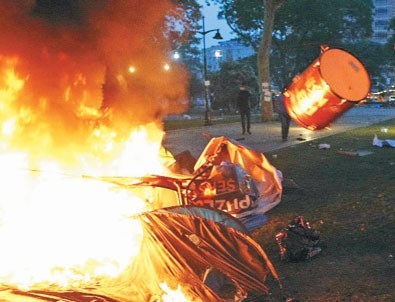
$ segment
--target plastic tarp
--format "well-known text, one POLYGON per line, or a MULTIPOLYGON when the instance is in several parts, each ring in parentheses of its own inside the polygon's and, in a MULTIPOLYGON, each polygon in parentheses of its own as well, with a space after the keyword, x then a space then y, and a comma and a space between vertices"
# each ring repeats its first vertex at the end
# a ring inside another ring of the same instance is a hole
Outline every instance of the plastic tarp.
POLYGON ((171 207, 141 214, 133 219, 140 219, 144 230, 143 239, 140 251, 127 270, 115 279, 102 281, 98 280, 96 288, 85 288, 62 291, 44 287, 29 291, 24 291, 13 289, 3 289, 0 293, 0 301, 10 302, 21 301, 57 301, 62 300, 84 302, 93 301, 112 302, 119 301, 126 302, 157 301, 164 293, 162 284, 166 284, 170 288, 175 289, 179 286, 186 297, 191 301, 225 301, 219 295, 204 283, 204 275, 208 268, 216 270, 230 279, 238 289, 245 293, 264 294, 269 290, 265 283, 269 275, 278 280, 277 274, 262 248, 251 238, 246 234, 242 225, 232 215, 213 209, 185 206, 183 207, 171 207))
POLYGON ((395 139, 379 139, 377 135, 375 133, 374 137, 373 142, 372 141, 373 146, 384 147, 394 147, 395 149, 395 139))
POLYGON ((233 215, 238 218, 250 215, 263 214, 271 209, 280 203, 282 194, 282 173, 273 166, 266 158, 263 153, 256 151, 245 146, 238 142, 222 136, 223 137, 212 138, 203 151, 197 161, 194 168, 196 173, 210 166, 220 165, 224 162, 232 163, 239 166, 251 176, 255 183, 259 193, 257 200, 249 208, 242 212, 233 215))

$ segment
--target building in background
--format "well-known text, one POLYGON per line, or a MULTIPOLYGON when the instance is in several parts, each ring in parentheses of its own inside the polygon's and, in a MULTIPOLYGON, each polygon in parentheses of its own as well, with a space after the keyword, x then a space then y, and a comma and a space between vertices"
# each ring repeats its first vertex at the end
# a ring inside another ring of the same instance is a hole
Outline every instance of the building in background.
POLYGON ((207 69, 210 71, 218 71, 222 62, 232 61, 236 61, 240 59, 254 55, 255 53, 252 47, 247 46, 235 40, 231 40, 227 41, 221 41, 217 46, 213 46, 209 48, 208 47, 206 51, 207 61, 207 69))
POLYGON ((395 17, 395 0, 374 0, 373 28, 373 35, 372 40, 382 44, 386 43, 393 33, 389 30, 390 20, 395 17))

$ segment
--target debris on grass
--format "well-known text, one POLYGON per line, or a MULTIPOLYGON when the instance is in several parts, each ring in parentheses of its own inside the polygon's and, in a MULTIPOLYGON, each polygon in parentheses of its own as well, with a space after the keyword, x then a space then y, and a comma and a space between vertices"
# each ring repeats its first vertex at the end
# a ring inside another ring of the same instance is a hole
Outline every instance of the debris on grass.
POLYGON ((305 220, 303 216, 296 216, 288 225, 275 235, 276 240, 279 247, 280 251, 281 260, 284 260, 292 262, 297 262, 306 260, 310 259, 315 256, 321 252, 321 248, 317 246, 320 240, 320 232, 312 228, 309 222, 305 220))
POLYGON ((374 152, 362 150, 358 151, 348 151, 340 150, 336 152, 339 154, 349 156, 360 156, 360 157, 369 155, 373 153, 374 152))
POLYGON ((336 152, 339 154, 349 156, 358 156, 358 152, 352 151, 346 151, 340 150, 336 152))
POLYGON ((373 140, 373 146, 382 147, 395 147, 395 139, 387 139, 383 140, 379 139, 378 138, 377 134, 375 134, 373 140))
POLYGON ((330 148, 330 144, 324 143, 320 144, 318 146, 319 149, 329 149, 330 148))

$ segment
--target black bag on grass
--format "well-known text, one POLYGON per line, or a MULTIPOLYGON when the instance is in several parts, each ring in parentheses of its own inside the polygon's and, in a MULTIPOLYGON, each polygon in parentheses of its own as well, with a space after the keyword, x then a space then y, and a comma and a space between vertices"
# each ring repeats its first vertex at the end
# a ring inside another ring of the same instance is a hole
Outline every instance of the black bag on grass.
POLYGON ((319 242, 320 238, 320 233, 312 228, 309 223, 310 222, 305 221, 303 216, 296 216, 285 229, 284 227, 280 232, 276 234, 276 240, 279 246, 281 259, 293 262, 296 262, 306 260, 318 254, 321 250, 321 248, 317 246, 319 242))

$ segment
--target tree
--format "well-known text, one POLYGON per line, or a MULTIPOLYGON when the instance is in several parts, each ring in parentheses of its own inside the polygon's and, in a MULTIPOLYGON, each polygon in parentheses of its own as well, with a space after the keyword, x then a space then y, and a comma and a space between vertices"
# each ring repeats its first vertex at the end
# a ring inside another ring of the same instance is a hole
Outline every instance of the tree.
POLYGON ((212 105, 213 109, 222 109, 228 112, 234 112, 236 103, 236 99, 241 81, 247 82, 251 93, 252 93, 252 107, 253 109, 258 107, 259 91, 257 83, 258 83, 257 74, 256 56, 242 59, 236 62, 228 61, 221 64, 220 70, 210 75, 210 79, 212 83, 213 90, 212 91, 213 96, 212 101, 212 105))
POLYGON ((287 0, 264 0, 260 1, 254 0, 249 1, 217 0, 213 0, 220 5, 221 11, 220 16, 225 18, 228 24, 241 38, 245 43, 252 46, 258 52, 257 60, 259 75, 259 85, 261 88, 262 118, 266 121, 272 120, 273 109, 271 100, 270 79, 270 52, 272 40, 272 34, 276 9, 277 11, 287 0))
POLYGON ((264 0, 264 8, 265 6, 264 15, 264 22, 263 35, 259 49, 258 56, 258 67, 260 74, 262 93, 261 97, 262 103, 262 115, 264 120, 268 121, 272 120, 273 109, 271 97, 270 78, 270 52, 272 41, 272 33, 273 29, 276 10, 280 8, 284 4, 285 0, 264 0))
POLYGON ((248 1, 226 0, 210 0, 220 5, 220 17, 225 18, 230 27, 235 31, 243 42, 253 47, 259 54, 258 58, 266 58, 270 53, 270 60, 261 62, 259 67, 261 79, 263 82, 263 75, 267 75, 270 67, 269 80, 281 89, 294 76, 305 69, 320 52, 320 45, 325 44, 332 46, 345 45, 344 41, 355 43, 371 36, 372 13, 373 5, 371 0, 333 0, 329 1, 323 0, 302 0, 270 1, 252 0, 248 1), (264 29, 273 40, 264 42, 264 29), (271 21, 274 25, 271 31, 271 21))
POLYGON ((331 47, 340 46, 347 47, 357 42, 370 38, 372 31, 372 2, 369 0, 352 0, 348 1, 336 0, 329 1, 319 0, 288 0, 278 11, 274 31, 272 54, 272 59, 276 67, 273 78, 279 87, 283 87, 297 74, 303 71, 320 53, 320 46, 325 44, 331 47))

